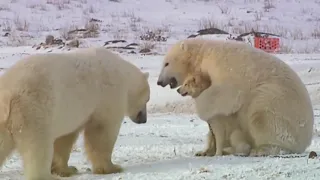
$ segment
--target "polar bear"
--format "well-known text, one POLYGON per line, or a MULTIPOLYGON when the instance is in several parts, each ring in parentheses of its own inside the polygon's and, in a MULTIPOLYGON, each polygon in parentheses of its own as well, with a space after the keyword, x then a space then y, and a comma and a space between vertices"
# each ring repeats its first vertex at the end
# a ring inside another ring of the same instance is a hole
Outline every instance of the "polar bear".
POLYGON ((188 76, 198 72, 202 72, 204 76, 208 76, 211 81, 211 86, 200 94, 195 100, 198 115, 203 120, 207 121, 222 115, 226 116, 235 115, 235 121, 239 121, 241 128, 248 136, 248 140, 252 148, 250 156, 262 156, 304 152, 311 143, 313 131, 314 119, 313 109, 309 95, 306 88, 301 80, 295 72, 285 63, 275 56, 253 47, 242 42, 198 39, 186 39, 178 42, 169 50, 164 59, 163 64, 158 79, 157 84, 163 87, 169 85, 172 89, 180 86, 188 76))
POLYGON ((119 56, 103 48, 88 48, 68 53, 43 54, 31 55, 19 61, 5 72, 0 78, 0 136, 1 140, 0 161, 1 166, 5 159, 16 148, 22 157, 24 166, 24 175, 27 180, 51 180, 60 178, 52 175, 52 173, 69 176, 76 171, 74 167, 68 167, 68 161, 72 146, 77 138, 79 131, 84 130, 84 140, 86 153, 92 165, 92 173, 97 174, 104 174, 122 172, 121 166, 112 163, 111 156, 124 116, 128 116, 133 122, 138 124, 147 122, 146 106, 150 96, 150 88, 148 82, 148 73, 141 72, 139 68, 124 60, 119 56))
POLYGON ((200 73, 195 73, 194 75, 190 75, 187 77, 186 78, 184 82, 181 86, 181 87, 177 89, 177 92, 183 96, 192 96, 190 97, 195 98, 197 97, 205 90, 212 85, 209 77, 208 76, 204 76, 200 73))
MULTIPOLYGON (((234 119, 232 115, 228 116, 221 116, 209 119, 207 122, 210 129, 209 133, 207 136, 207 146, 205 151, 200 151, 196 153, 196 156, 220 156, 224 154, 227 155, 231 154, 245 156, 249 155, 251 148, 247 140, 248 139, 245 134, 241 130, 239 122, 234 119)), ((183 96, 190 96, 194 98, 198 97, 202 92, 211 86, 210 78, 201 75, 201 73, 195 73, 195 75, 189 75, 181 86, 176 91, 183 96)))

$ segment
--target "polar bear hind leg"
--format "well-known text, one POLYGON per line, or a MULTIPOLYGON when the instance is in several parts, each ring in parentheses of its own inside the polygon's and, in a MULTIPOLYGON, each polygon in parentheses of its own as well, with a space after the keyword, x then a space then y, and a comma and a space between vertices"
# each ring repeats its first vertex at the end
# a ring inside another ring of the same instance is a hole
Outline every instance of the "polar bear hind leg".
POLYGON ((290 116, 282 113, 285 111, 277 111, 282 106, 288 105, 284 103, 293 104, 289 102, 282 102, 286 100, 279 98, 274 96, 275 92, 270 91, 269 93, 261 93, 257 94, 252 102, 249 107, 248 118, 248 128, 251 135, 254 141, 254 146, 250 153, 250 156, 266 156, 273 155, 288 154, 292 153, 291 150, 295 150, 298 144, 297 139, 294 135, 295 130, 290 123, 290 119, 286 119, 283 117, 290 118, 290 116), (277 99, 277 102, 274 102, 274 99, 277 99))
POLYGON ((13 139, 12 134, 8 128, 8 121, 7 121, 10 115, 11 109, 10 110, 11 102, 11 96, 7 92, 1 91, 0 94, 0 141, 0 167, 1 167, 8 156, 12 153, 15 148, 15 144, 13 139))
POLYGON ((232 148, 233 146, 234 152, 231 154, 235 155, 240 156, 248 156, 251 150, 251 147, 248 141, 248 139, 246 135, 239 129, 237 129, 233 131, 230 136, 230 143, 232 148))
POLYGON ((56 139, 54 143, 54 154, 51 169, 52 174, 55 174, 62 177, 69 177, 77 173, 78 171, 76 167, 72 166, 68 166, 69 157, 72 150, 73 145, 77 139, 78 135, 79 135, 79 131, 78 130, 74 132, 67 135, 65 135, 56 139))
MULTIPOLYGON (((271 117, 272 113, 261 112, 260 115, 254 117, 253 121, 250 122, 250 129, 252 136, 255 140, 255 146, 252 148, 249 156, 265 156, 280 155, 293 153, 285 147, 290 145, 288 140, 286 139, 278 138, 282 136, 276 132, 272 131, 274 129, 273 125, 276 124, 282 127, 284 132, 286 128, 290 128, 290 125, 285 122, 285 121, 271 117)), ((293 139, 290 134, 286 135, 292 139, 293 139)))
POLYGON ((47 130, 41 130, 40 134, 34 131, 35 128, 31 128, 24 130, 20 134, 16 133, 15 137, 14 137, 18 151, 21 155, 23 160, 24 168, 24 175, 26 180, 58 180, 59 178, 52 175, 50 170, 53 156, 54 149, 53 145, 55 140, 51 138, 47 133, 46 135, 47 130))
POLYGON ((252 149, 249 156, 254 157, 269 156, 273 156, 282 155, 291 154, 292 152, 280 147, 281 146, 266 144, 268 145, 261 145, 257 147, 254 149, 252 149))
POLYGON ((15 145, 11 135, 9 131, 2 125, 0 125, 0 147, 1 145, 0 152, 0 168, 6 159, 12 152, 15 148, 15 145))

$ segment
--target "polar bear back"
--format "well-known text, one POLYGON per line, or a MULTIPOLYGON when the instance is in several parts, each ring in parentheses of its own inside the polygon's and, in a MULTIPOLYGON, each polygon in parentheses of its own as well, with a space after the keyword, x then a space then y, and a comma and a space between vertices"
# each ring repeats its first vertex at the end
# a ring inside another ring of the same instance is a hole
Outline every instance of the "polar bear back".
MULTIPOLYGON (((291 69, 288 65, 274 55, 266 53, 261 50, 253 48, 243 43, 237 42, 205 41, 207 42, 203 46, 205 54, 201 66, 202 71, 208 72, 210 74, 213 84, 220 84, 222 83, 233 84, 238 88, 250 92, 249 96, 250 96, 257 91, 263 91, 271 97, 274 95, 274 98, 284 98, 291 101, 292 104, 285 106, 291 110, 296 109, 297 111, 291 113, 299 112, 299 114, 308 114, 308 118, 313 119, 313 114, 310 97, 306 88, 302 81, 299 77, 296 72, 291 69), (300 112, 304 110, 307 112, 300 112)), ((260 106, 264 109, 265 104, 260 106)), ((200 98, 204 100, 210 100, 205 98, 200 98)))
MULTIPOLYGON (((127 96, 130 86, 134 83, 139 84, 137 76, 143 76, 137 67, 123 60, 116 55, 107 51, 89 48, 85 50, 75 52, 56 54, 38 54, 29 56, 19 61, 6 72, 2 75, 0 83, 0 92, 5 86, 5 91, 11 91, 8 93, 24 98, 22 102, 26 106, 30 106, 33 101, 35 106, 42 106, 38 108, 34 108, 45 112, 36 113, 40 116, 47 115, 54 119, 55 123, 47 122, 45 123, 51 123, 52 129, 60 130, 55 135, 57 137, 67 132, 75 130, 70 127, 78 128, 82 124, 87 121, 90 115, 95 111, 106 112, 115 110, 124 115, 126 110, 127 100, 127 96)), ((29 112, 35 114, 34 112, 29 112)))

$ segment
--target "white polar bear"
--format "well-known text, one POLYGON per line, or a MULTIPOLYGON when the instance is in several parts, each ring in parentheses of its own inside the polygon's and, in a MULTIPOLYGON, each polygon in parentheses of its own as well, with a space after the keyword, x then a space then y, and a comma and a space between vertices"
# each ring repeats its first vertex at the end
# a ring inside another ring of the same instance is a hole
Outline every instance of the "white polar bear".
POLYGON ((206 121, 210 119, 225 116, 235 115, 234 121, 239 121, 241 128, 248 136, 248 140, 252 148, 250 156, 277 155, 281 153, 302 153, 311 143, 313 131, 314 117, 312 105, 307 89, 296 73, 285 63, 275 56, 241 42, 198 39, 187 39, 176 43, 169 51, 164 60, 157 84, 165 88, 169 83, 171 88, 175 88, 181 85, 188 76, 200 73, 204 76, 208 76, 211 82, 211 86, 205 90, 195 99, 197 111, 200 118, 206 121))
POLYGON ((111 156, 124 116, 129 116, 132 121, 139 124, 147 122, 146 105, 150 97, 150 88, 148 82, 148 73, 144 73, 138 68, 110 51, 103 48, 88 48, 69 53, 53 54, 40 54, 28 56, 19 61, 5 72, 0 78, 0 139, 1 143, 0 156, 0 164, 2 165, 6 157, 16 148, 23 158, 24 168, 24 175, 27 180, 47 180, 60 179, 51 175, 51 171, 61 176, 70 176, 76 171, 74 167, 68 167, 68 161, 72 146, 77 138, 79 131, 84 130, 85 149, 88 157, 92 164, 92 172, 96 174, 103 174, 121 172, 121 167, 112 163, 111 156))

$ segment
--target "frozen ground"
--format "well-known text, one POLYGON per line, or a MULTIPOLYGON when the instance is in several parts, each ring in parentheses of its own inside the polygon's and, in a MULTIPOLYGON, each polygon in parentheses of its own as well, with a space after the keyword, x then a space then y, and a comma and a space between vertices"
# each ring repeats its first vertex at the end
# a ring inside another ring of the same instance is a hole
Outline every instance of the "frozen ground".
MULTIPOLYGON (((156 85, 156 79, 160 69, 160 64, 162 60, 163 56, 154 56, 122 55, 124 58, 149 72, 151 76, 150 81, 152 91, 151 100, 149 106, 149 119, 148 123, 140 125, 135 124, 125 118, 113 155, 113 161, 124 166, 125 172, 120 174, 106 175, 91 175, 86 169, 91 167, 84 155, 83 145, 80 137, 71 155, 70 164, 78 167, 80 171, 80 175, 64 179, 87 180, 102 180, 106 179, 123 180, 171 180, 224 179, 233 180, 244 179, 249 180, 266 179, 315 180, 319 178, 320 174, 320 159, 311 160, 306 157, 294 158, 255 158, 226 156, 224 157, 194 157, 195 152, 204 148, 205 135, 208 129, 205 123, 198 119, 195 114, 178 112, 194 112, 190 106, 182 106, 173 108, 176 103, 181 105, 193 103, 186 98, 180 97, 176 92, 166 88, 161 88, 156 85)), ((289 64, 298 72, 300 76, 307 85, 309 91, 314 105, 316 116, 315 132, 312 144, 308 149, 306 153, 311 150, 320 153, 320 142, 318 130, 320 129, 320 122, 319 118, 320 110, 317 109, 320 104, 320 97, 318 93, 320 78, 320 54, 311 54, 305 55, 302 54, 298 55, 277 55, 283 60, 289 64)), ((0 49, 0 67, 5 68, 9 67, 23 56, 39 52, 29 47, 21 47, 19 48, 4 48, 0 49)), ((15 153, 4 165, 0 173, 0 179, 7 180, 13 180, 22 179, 22 167, 19 155, 15 153)))

